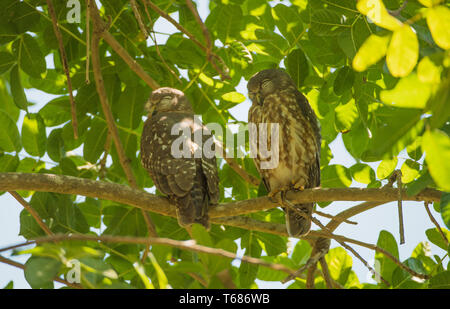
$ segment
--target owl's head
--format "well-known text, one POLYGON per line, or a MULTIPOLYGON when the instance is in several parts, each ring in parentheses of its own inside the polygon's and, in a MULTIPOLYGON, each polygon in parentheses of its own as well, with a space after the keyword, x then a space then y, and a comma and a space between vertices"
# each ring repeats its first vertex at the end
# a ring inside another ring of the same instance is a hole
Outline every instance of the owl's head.
POLYGON ((183 92, 177 89, 167 87, 163 87, 157 89, 152 92, 150 97, 145 106, 146 111, 151 115, 160 112, 193 112, 192 107, 190 103, 183 92))
POLYGON ((295 86, 295 84, 291 78, 284 70, 280 69, 267 69, 259 72, 252 76, 249 81, 247 85, 249 96, 253 103, 262 104, 265 98, 265 97, 278 91, 283 90, 291 86, 295 86))

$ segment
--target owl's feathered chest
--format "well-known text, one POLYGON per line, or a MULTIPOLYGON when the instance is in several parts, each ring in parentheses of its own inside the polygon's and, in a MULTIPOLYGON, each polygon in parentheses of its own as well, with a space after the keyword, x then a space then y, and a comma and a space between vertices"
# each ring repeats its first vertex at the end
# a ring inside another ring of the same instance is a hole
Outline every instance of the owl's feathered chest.
POLYGON ((309 182, 309 171, 312 165, 316 162, 318 154, 318 148, 314 130, 309 120, 302 110, 296 98, 295 94, 288 90, 275 93, 266 97, 262 106, 253 104, 249 112, 249 122, 255 123, 258 131, 258 139, 252 141, 258 150, 255 162, 263 178, 268 179, 271 190, 300 182, 302 186, 307 186, 309 182), (264 158, 260 151, 261 142, 259 136, 267 127, 267 149, 274 149, 272 143, 278 143, 278 160, 278 164, 268 169, 261 168, 263 162, 274 158, 264 158), (278 141, 273 138, 271 129, 274 123, 278 125, 278 141))

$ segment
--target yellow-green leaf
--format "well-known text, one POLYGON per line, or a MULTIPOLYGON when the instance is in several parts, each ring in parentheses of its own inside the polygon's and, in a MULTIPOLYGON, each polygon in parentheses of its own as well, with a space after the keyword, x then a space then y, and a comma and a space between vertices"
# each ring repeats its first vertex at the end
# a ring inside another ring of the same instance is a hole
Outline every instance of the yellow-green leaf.
POLYGON ((432 7, 442 2, 442 0, 419 0, 419 2, 423 5, 427 7, 432 7))
POLYGON ((408 108, 424 108, 430 95, 431 91, 430 84, 424 83, 420 81, 417 75, 413 73, 401 79, 400 80, 393 89, 388 90, 384 90, 380 92, 380 98, 385 104, 397 107, 408 108))
POLYGON ((385 6, 384 5, 382 0, 359 0, 357 4, 357 8, 361 13, 365 15, 377 25, 386 29, 393 31, 398 28, 403 24, 397 19, 389 14, 385 6))
POLYGON ((439 83, 440 81, 440 77, 442 69, 442 66, 439 65, 433 62, 431 58, 429 56, 425 56, 419 63, 417 69, 417 74, 420 81, 420 82, 425 83, 439 83))
POLYGON ((426 131, 423 136, 422 147, 426 154, 425 158, 431 175, 437 185, 446 191, 450 191, 450 137, 442 131, 436 129, 431 131, 426 131))
POLYGON ((391 175, 392 171, 393 172, 397 165, 398 159, 395 157, 391 159, 385 159, 381 161, 377 169, 377 177, 380 179, 384 179, 391 175))
POLYGON ((244 95, 238 92, 229 92, 222 95, 222 98, 223 100, 235 103, 240 103, 244 101, 246 99, 244 95))
POLYGON ((440 47, 444 49, 450 49, 450 9, 444 6, 438 6, 429 9, 427 13, 427 23, 433 38, 436 44, 440 47))
POLYGON ((374 64, 384 57, 386 53, 389 41, 391 36, 390 35, 380 36, 373 34, 371 34, 362 45, 355 56, 352 63, 354 70, 360 72, 366 70, 370 66, 374 64))
POLYGON ((388 48, 387 50, 386 60, 389 70, 394 77, 403 77, 408 75, 414 68, 418 60, 419 46, 418 40, 416 34, 409 25, 405 25, 394 32, 388 48))

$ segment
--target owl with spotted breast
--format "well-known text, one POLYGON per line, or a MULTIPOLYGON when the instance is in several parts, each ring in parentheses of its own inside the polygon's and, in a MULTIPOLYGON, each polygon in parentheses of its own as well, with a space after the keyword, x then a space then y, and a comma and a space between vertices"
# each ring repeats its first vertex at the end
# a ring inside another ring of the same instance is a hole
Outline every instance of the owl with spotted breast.
POLYGON ((202 146, 211 136, 211 132, 198 121, 195 121, 192 106, 182 91, 172 88, 165 87, 154 90, 145 106, 149 114, 144 126, 141 138, 141 162, 143 166, 149 173, 157 189, 168 197, 175 206, 179 225, 183 227, 187 227, 194 223, 199 223, 209 230, 209 223, 208 210, 210 205, 218 203, 219 196, 219 182, 215 154, 202 151, 202 146), (200 142, 194 138, 195 134, 200 137, 200 142))
MULTIPOLYGON (((284 70, 278 69, 268 69, 259 72, 251 77, 247 85, 249 97, 252 103, 248 116, 248 121, 256 126, 258 134, 264 133, 267 138, 268 146, 264 149, 272 149, 270 143, 275 142, 271 136, 273 124, 278 124, 277 144, 278 142, 277 164, 268 168, 264 168, 264 162, 272 158, 262 154, 260 150, 260 138, 252 138, 250 142, 255 145, 256 153, 254 157, 255 164, 262 178, 264 184, 270 196, 289 190, 301 190, 320 186, 320 156, 321 142, 320 127, 315 114, 304 95, 298 91, 294 82, 284 70)), ((304 204, 294 204, 290 207, 284 207, 287 231, 291 237, 300 237, 306 235, 311 229, 311 217, 313 210, 314 203, 306 203, 304 204), (307 215, 302 217, 301 212, 307 215)))

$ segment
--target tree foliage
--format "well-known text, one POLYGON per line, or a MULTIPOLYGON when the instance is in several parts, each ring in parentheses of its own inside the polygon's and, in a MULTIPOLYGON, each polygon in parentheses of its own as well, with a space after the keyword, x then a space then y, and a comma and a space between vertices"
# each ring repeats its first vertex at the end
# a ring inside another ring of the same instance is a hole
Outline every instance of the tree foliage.
MULTIPOLYGON (((210 50, 203 29, 184 0, 153 0, 154 4, 174 18, 199 44, 177 29, 169 33, 152 34, 153 24, 163 18, 144 1, 135 1, 142 23, 150 34, 147 39, 129 0, 100 1, 100 15, 107 24, 107 30, 127 52, 159 85, 173 87, 184 91, 205 123, 219 123, 224 129, 231 124, 242 124, 228 111, 246 99, 236 88, 256 72, 265 68, 285 67, 320 119, 323 142, 321 164, 322 187, 349 187, 353 180, 370 188, 382 187, 401 161, 402 182, 411 196, 430 186, 450 193, 450 7, 446 1, 358 0, 295 0, 288 2, 249 0, 210 0, 208 16, 203 20, 214 48, 210 50), (328 145, 341 135, 346 148, 357 163, 349 168, 329 163, 334 155, 328 145), (381 162, 376 170, 370 162, 381 162)), ((85 1, 73 1, 80 5, 80 22, 68 18, 77 12, 64 1, 53 1, 68 65, 75 99, 78 139, 74 138, 70 99, 64 67, 46 0, 2 0, 0 17, 0 172, 50 173, 128 184, 116 146, 112 141, 100 102, 91 65, 88 74, 91 83, 86 83, 87 41, 85 1), (56 96, 44 105, 37 105, 28 88, 56 96)), ((236 264, 227 258, 160 245, 152 245, 147 260, 139 261, 146 247, 141 244, 115 244, 86 241, 41 244, 21 253, 33 254, 25 264, 25 277, 32 288, 52 288, 54 276, 66 276, 73 259, 81 264, 81 286, 88 288, 134 288, 156 287, 191 288, 258 287, 254 280, 281 281, 287 275, 282 271, 244 262, 236 264)), ((67 233, 148 237, 146 220, 139 209, 105 200, 43 192, 19 191, 55 235, 67 233)), ((138 187, 154 189, 152 180, 140 164, 139 139, 142 129, 145 103, 151 89, 106 42, 102 41, 99 48, 101 70, 109 104, 127 158, 138 187)), ((195 225, 190 233, 198 244, 263 259, 296 270, 306 263, 311 254, 311 244, 302 239, 289 249, 287 237, 223 225, 214 224, 209 232, 195 225)), ((444 263, 445 257, 431 256, 426 244, 420 243, 409 258, 401 262, 418 273, 431 276, 430 280, 414 280, 411 275, 381 253, 375 254, 381 276, 388 281, 391 288, 450 288, 450 275, 444 263)), ((330 249, 325 258, 332 279, 344 288, 386 288, 386 283, 361 283, 352 269, 352 258, 342 247, 330 249)), ((264 190, 247 182, 220 158, 221 202, 251 199, 266 194, 264 190)), ((191 237, 173 218, 150 213, 158 236, 184 241, 191 237)), ((20 235, 31 240, 46 235, 33 216, 24 208, 20 216, 20 235)), ((388 231, 380 231, 377 245, 399 259, 397 243, 388 231)), ((283 211, 275 209, 251 214, 250 218, 284 224, 283 211)), ((450 229, 450 194, 444 192, 441 202, 433 205, 450 229)), ((437 228, 426 231, 428 240, 447 251, 448 245, 437 228)), ((252 176, 259 177, 249 155, 235 160, 252 176)), ((321 273, 315 273, 315 288, 327 287, 321 273)), ((305 288, 305 277, 295 279, 289 288, 305 288)), ((442 231, 449 240, 450 232, 443 227, 442 231)))

